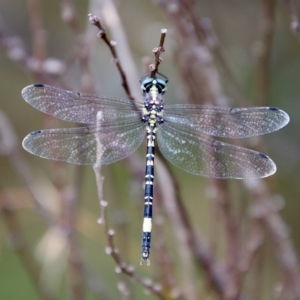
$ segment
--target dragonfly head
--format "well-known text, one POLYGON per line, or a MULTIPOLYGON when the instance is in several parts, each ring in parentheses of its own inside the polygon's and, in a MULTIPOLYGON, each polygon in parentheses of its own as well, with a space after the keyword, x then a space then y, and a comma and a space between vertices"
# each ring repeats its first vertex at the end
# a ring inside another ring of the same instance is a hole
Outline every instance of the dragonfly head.
POLYGON ((164 94, 167 89, 167 85, 168 81, 167 77, 164 76, 164 79, 158 78, 159 77, 150 78, 152 77, 143 78, 140 80, 141 86, 141 88, 144 94, 149 94, 151 89, 153 89, 154 86, 158 93, 159 94, 164 94))

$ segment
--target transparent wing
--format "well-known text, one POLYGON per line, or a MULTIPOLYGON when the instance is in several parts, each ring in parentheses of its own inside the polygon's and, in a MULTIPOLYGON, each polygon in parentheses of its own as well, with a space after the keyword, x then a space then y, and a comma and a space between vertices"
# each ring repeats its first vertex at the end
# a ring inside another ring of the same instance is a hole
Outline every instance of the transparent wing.
POLYGON ((168 123, 164 123, 158 127, 157 137, 159 148, 162 153, 171 163, 185 171, 192 174, 216 178, 234 178, 238 179, 254 177, 265 177, 273 174, 276 170, 276 166, 272 160, 267 156, 261 153, 248 149, 232 145, 215 140, 200 134, 196 135, 171 127, 168 123))
POLYGON ((51 115, 63 120, 73 122, 88 124, 97 124, 96 116, 100 110, 111 121, 124 117, 124 116, 133 118, 137 116, 141 119, 141 115, 139 111, 131 100, 127 99, 108 97, 102 97, 98 95, 73 92, 42 84, 35 84, 25 87, 22 91, 22 96, 26 102, 27 102, 37 109, 43 112, 51 115))
POLYGON ((260 135, 275 131, 283 127, 289 122, 289 118, 288 114, 278 108, 272 107, 235 108, 181 104, 176 104, 174 105, 165 105, 164 115, 163 115, 165 122, 169 122, 172 127, 190 132, 195 134, 202 133, 214 136, 233 138, 242 138, 260 135))
POLYGON ((102 127, 92 125, 88 127, 73 128, 67 129, 59 129, 41 130, 33 132, 25 137, 23 144, 24 149, 33 154, 45 158, 55 160, 64 161, 75 164, 84 165, 106 165, 122 159, 133 153, 141 144, 145 135, 145 125, 141 122, 135 122, 124 124, 116 124, 109 126, 104 123, 102 127))

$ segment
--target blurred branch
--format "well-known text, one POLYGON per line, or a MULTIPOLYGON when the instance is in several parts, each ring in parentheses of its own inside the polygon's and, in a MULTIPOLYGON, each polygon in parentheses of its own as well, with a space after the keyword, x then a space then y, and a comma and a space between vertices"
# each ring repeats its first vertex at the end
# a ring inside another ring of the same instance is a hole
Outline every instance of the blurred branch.
POLYGON ((78 218, 78 206, 79 190, 81 186, 82 178, 82 169, 79 169, 78 165, 74 170, 75 176, 71 184, 68 185, 66 184, 61 191, 61 198, 63 206, 60 218, 60 227, 63 232, 65 237, 70 251, 68 259, 68 271, 70 287, 70 291, 72 299, 77 300, 84 299, 84 281, 88 281, 85 277, 84 270, 85 268, 83 258, 80 249, 79 242, 77 236, 76 226, 78 218))
MULTIPOLYGON (((196 19, 194 5, 189 1, 182 1, 168 0, 159 2, 176 29, 179 42, 180 66, 184 81, 190 94, 189 99, 193 102, 223 104, 225 98, 222 91, 217 71, 212 64, 212 57, 205 44, 205 37, 196 19)), ((208 278, 211 288, 216 291, 221 298, 225 297, 227 288, 232 277, 225 269, 219 265, 205 247, 202 240, 197 237, 192 229, 189 219, 185 211, 182 203, 175 197, 178 208, 176 210, 179 215, 179 219, 173 224, 174 228, 178 227, 178 224, 182 224, 182 229, 186 233, 182 235, 187 237, 188 246, 197 262, 197 266, 202 266, 208 278)), ((168 209, 172 212, 172 220, 174 220, 175 210, 168 209)), ((174 201, 168 200, 168 205, 174 201)), ((178 229, 174 232, 181 232, 178 229)), ((225 194, 225 189, 222 194, 225 194)))
POLYGON ((296 7, 293 0, 285 0, 286 5, 291 18, 291 24, 290 26, 292 31, 299 40, 300 40, 300 30, 299 19, 296 7))
MULTIPOLYGON (((60 222, 41 205, 44 197, 41 195, 29 168, 21 156, 17 144, 17 139, 8 124, 5 118, 1 115, 0 120, 2 124, 3 146, 7 155, 11 158, 11 162, 14 167, 16 172, 22 179, 28 187, 31 192, 37 208, 43 220, 47 220, 50 226, 55 226, 56 222, 60 223, 60 228, 64 234, 70 250, 69 263, 69 271, 71 291, 74 299, 83 299, 83 279, 88 280, 82 277, 84 267, 77 241, 75 228, 76 222, 78 193, 81 172, 79 167, 74 167, 74 182, 68 186, 61 168, 61 163, 52 163, 54 173, 53 178, 56 183, 56 187, 60 194, 63 206, 60 222)), ((33 57, 29 56, 24 49, 21 39, 15 37, 11 37, 6 33, 2 21, 0 24, 0 42, 8 54, 11 59, 21 64, 39 81, 50 83, 52 75, 60 75, 64 70, 64 64, 57 60, 46 58, 46 48, 42 26, 41 9, 37 0, 28 0, 28 5, 29 17, 31 21, 32 45, 33 57)), ((80 59, 83 69, 87 70, 88 63, 87 55, 78 55, 80 59)), ((74 19, 69 22, 72 26, 74 34, 78 35, 78 27, 74 19)), ((89 53, 82 48, 78 46, 84 54, 89 53)), ((80 38, 78 37, 79 44, 82 45, 80 38)), ((71 6, 71 1, 67 3, 71 6)), ((93 81, 88 80, 89 84, 93 81)), ((49 116, 46 120, 50 120, 49 116)))
POLYGON ((171 252, 174 252, 168 249, 165 236, 166 236, 166 232, 164 230, 164 217, 161 212, 166 210, 163 209, 163 194, 162 190, 163 188, 161 184, 156 185, 155 199, 157 199, 155 202, 154 211, 155 219, 154 217, 155 243, 154 241, 155 249, 155 254, 157 269, 159 276, 160 281, 162 282, 164 287, 170 294, 170 295, 178 300, 186 298, 181 296, 181 289, 178 281, 175 275, 176 264, 174 262, 171 257, 171 252))
POLYGON ((24 268, 28 275, 32 280, 32 282, 37 292, 41 298, 46 300, 50 300, 54 299, 54 296, 50 294, 48 290, 41 284, 40 279, 41 269, 28 246, 23 230, 17 215, 16 210, 12 203, 14 202, 9 198, 1 186, 0 195, 0 210, 2 214, 4 223, 7 229, 9 237, 9 243, 11 247, 15 252, 18 256, 24 268))
POLYGON ((262 180, 256 179, 249 179, 244 181, 256 204, 254 212, 254 217, 260 220, 260 221, 268 231, 277 249, 277 254, 281 267, 284 272, 286 277, 287 291, 293 298, 291 299, 300 299, 300 271, 298 261, 287 227, 284 223, 278 212, 278 209, 275 204, 274 199, 270 194, 267 187, 262 180))
POLYGON ((207 103, 222 104, 224 97, 219 80, 219 76, 217 70, 212 67, 212 56, 205 44, 205 39, 202 29, 194 26, 195 18, 197 19, 197 25, 198 23, 198 18, 194 15, 195 11, 195 8, 191 1, 169 0, 163 0, 159 2, 164 11, 171 21, 176 30, 176 36, 180 44, 179 57, 179 64, 181 69, 182 79, 187 87, 194 87, 187 89, 189 93, 188 98, 191 102, 198 103, 207 103), (193 11, 192 15, 189 14, 193 11))
MULTIPOLYGON (((172 227, 178 241, 179 254, 181 257, 181 264, 182 270, 185 274, 185 278, 187 279, 193 275, 186 272, 194 272, 190 270, 186 267, 191 267, 189 262, 190 258, 189 250, 192 252, 193 258, 197 263, 197 264, 202 266, 208 278, 212 288, 222 297, 225 291, 226 273, 224 268, 216 262, 204 244, 204 241, 194 231, 191 224, 186 210, 179 195, 179 187, 171 173, 167 164, 163 164, 157 159, 156 167, 159 180, 157 181, 164 183, 163 188, 160 189, 160 193, 162 193, 162 197, 166 212, 168 213, 168 218, 172 223, 172 227)), ((188 281, 184 283, 188 286, 188 281)))
MULTIPOLYGON (((228 181, 221 179, 212 179, 209 181, 214 191, 211 196, 216 203, 220 206, 221 213, 224 220, 225 226, 224 230, 226 239, 225 243, 226 243, 225 257, 226 267, 230 276, 230 280, 227 281, 225 294, 228 299, 236 299, 238 296, 237 292, 238 288, 237 283, 238 278, 235 274, 238 272, 238 268, 237 259, 240 255, 241 249, 241 241, 239 229, 240 221, 231 204, 229 191, 228 188, 228 181)), ((218 209, 217 207, 214 209, 218 209)))
POLYGON ((75 37, 79 37, 80 33, 81 34, 79 26, 79 22, 76 15, 76 11, 75 6, 73 0, 60 0, 61 6, 61 17, 64 22, 68 25, 75 37))
POLYGON ((7 156, 15 172, 21 180, 27 187, 31 194, 34 200, 35 207, 42 220, 46 221, 49 225, 55 225, 55 219, 42 205, 44 197, 40 191, 35 183, 35 180, 29 167, 27 163, 23 158, 20 152, 20 148, 18 144, 18 139, 8 119, 3 112, 0 111, 0 137, 1 145, 0 143, 1 154, 7 156))
MULTIPOLYGON (((53 76, 60 76, 64 70, 64 66, 63 62, 57 59, 52 58, 48 58, 43 61, 41 66, 41 61, 35 57, 28 54, 25 49, 23 40, 19 37, 15 36, 11 36, 6 32, 3 19, 0 14, 0 44, 4 49, 7 53, 7 56, 13 61, 23 66, 31 75, 35 77, 38 82, 44 82, 51 83, 53 76)), ((39 50, 35 52, 40 52, 39 50)))
MULTIPOLYGON (((199 26, 198 20, 195 16, 196 9, 194 3, 188 0, 177 1, 175 0, 167 0, 159 2, 177 30, 177 34, 180 44, 179 48, 180 58, 182 61, 180 65, 182 74, 186 75, 183 79, 190 94, 189 99, 198 102, 222 105, 226 104, 226 98, 223 94, 218 74, 212 63, 211 56, 205 44, 205 37, 204 33, 199 26)), ((288 236, 285 236, 284 241, 280 240, 282 246, 278 249, 283 269, 288 273, 289 282, 293 284, 291 288, 295 297, 299 297, 296 282, 298 279, 298 264, 292 244, 288 236), (294 264, 288 263, 285 258, 290 257, 294 264)), ((233 286, 237 285, 234 273, 229 270, 226 276, 226 282, 223 281, 221 285, 215 284, 219 281, 213 282, 213 286, 221 297, 230 297, 233 286)), ((270 216, 265 215, 264 226, 270 230, 273 234, 271 235, 275 242, 279 246, 278 233, 283 231, 285 227, 280 215, 276 214, 276 227, 269 219, 270 216)), ((269 26, 265 37, 265 42, 269 48, 272 35, 269 26)), ((268 197, 264 197, 267 193, 267 187, 262 198, 264 204, 271 209, 273 205, 272 201, 267 201, 268 197)), ((268 6, 267 12, 269 22, 272 17, 273 8, 268 6)), ((257 200, 256 187, 249 191, 254 199, 257 200)), ((228 228, 226 239, 230 239, 232 229, 228 228)), ((242 286, 238 286, 234 289, 238 292, 242 286)), ((263 181, 258 179, 259 184, 263 184, 263 181)), ((222 195, 227 189, 222 188, 222 195)), ((216 190, 220 190, 220 187, 215 186, 216 190)), ((230 214, 225 219, 229 220, 230 214)), ((263 63, 267 62, 266 57, 263 63)), ((227 209, 226 215, 230 212, 227 209)), ((203 266, 203 261, 199 263, 203 266)), ((266 73, 265 78, 269 75, 266 73)), ((231 258, 237 259, 235 256, 231 258)))
MULTIPOLYGON (((240 240, 241 244, 240 246, 244 248, 240 254, 241 256, 236 266, 234 274, 234 284, 232 287, 231 294, 233 298, 237 297, 241 294, 243 285, 246 277, 254 263, 254 262, 258 255, 261 251, 263 244, 265 240, 265 236, 262 229, 258 226, 253 225, 250 233, 243 239, 240 240)), ((260 276, 257 276, 256 281, 260 286, 262 285, 260 276)), ((260 290, 256 285, 255 291, 256 289, 255 295, 259 295, 260 290)), ((261 297, 255 297, 255 299, 259 299, 261 297)), ((262 265, 259 266, 262 268, 262 265)))
POLYGON ((176 3, 176 1, 181 8, 181 14, 190 21, 194 29, 194 33, 197 37, 199 43, 206 46, 217 58, 224 73, 224 77, 228 79, 231 85, 231 89, 236 99, 240 103, 247 103, 246 97, 238 83, 230 66, 218 37, 213 27, 211 20, 208 18, 199 17, 199 15, 193 1, 189 0, 182 0, 172 1, 168 0, 169 9, 171 13, 173 3, 176 3))
POLYGON ((46 43, 47 45, 46 35, 45 31, 43 27, 42 17, 42 13, 40 0, 26 0, 27 7, 30 25, 31 34, 32 42, 31 40, 33 57, 36 59, 37 65, 37 73, 43 73, 42 66, 47 57, 47 52, 46 43))
POLYGON ((69 27, 76 41, 75 54, 73 59, 78 59, 82 72, 80 77, 81 79, 81 86, 80 90, 84 92, 93 93, 96 91, 94 78, 90 69, 89 62, 90 58, 91 46, 92 42, 88 40, 88 36, 87 31, 85 35, 81 33, 75 7, 73 0, 60 0, 61 4, 61 13, 62 19, 69 27))
POLYGON ((193 24, 198 27, 202 30, 206 40, 205 41, 206 44, 216 57, 220 65, 223 76, 221 76, 228 80, 224 80, 224 83, 229 83, 230 90, 232 93, 237 103, 242 106, 247 105, 249 101, 246 96, 232 70, 229 62, 227 58, 226 59, 226 54, 220 42, 217 34, 214 29, 212 22, 209 18, 205 17, 201 17, 199 22, 193 24))
POLYGON ((269 95, 270 87, 270 69, 272 46, 274 32, 275 18, 275 0, 262 0, 262 8, 263 14, 260 28, 261 32, 261 38, 257 45, 256 53, 258 58, 258 68, 257 77, 258 93, 257 106, 266 106, 267 100, 269 95))

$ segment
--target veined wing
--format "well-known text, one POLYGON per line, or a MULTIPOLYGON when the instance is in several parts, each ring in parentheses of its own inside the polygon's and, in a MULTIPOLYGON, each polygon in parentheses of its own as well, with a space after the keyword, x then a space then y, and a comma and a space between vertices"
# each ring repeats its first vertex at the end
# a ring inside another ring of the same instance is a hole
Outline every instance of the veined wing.
POLYGON ((261 107, 239 108, 229 108, 225 107, 209 106, 182 104, 177 104, 173 105, 165 105, 164 115, 163 115, 165 122, 170 123, 172 127, 196 134, 203 133, 214 136, 232 138, 242 138, 260 135, 272 132, 278 130, 286 125, 289 121, 289 117, 287 113, 275 107, 261 107))
POLYGON ((141 114, 132 101, 128 99, 101 96, 94 94, 79 93, 65 90, 42 84, 35 84, 25 87, 22 91, 22 96, 26 102, 27 102, 37 109, 43 112, 63 120, 73 122, 88 124, 97 124, 97 113, 100 111, 111 121, 125 117, 126 118, 137 118, 141 119, 141 114))
POLYGON ((201 134, 195 135, 188 132, 177 129, 165 122, 159 126, 157 133, 157 137, 159 148, 162 153, 171 163, 185 171, 192 174, 216 178, 231 178, 240 179, 254 177, 265 177, 273 174, 276 170, 276 165, 269 157, 261 153, 248 149, 221 142, 208 137, 201 134))
POLYGON ((105 124, 101 127, 93 125, 87 127, 83 127, 66 129, 59 129, 41 130, 33 132, 26 136, 22 144, 25 150, 33 154, 45 158, 55 160, 64 161, 75 164, 82 165, 104 165, 112 163, 127 157, 131 154, 136 151, 143 141, 145 134, 144 123, 135 121, 135 122, 124 124, 119 123, 109 126, 105 124))

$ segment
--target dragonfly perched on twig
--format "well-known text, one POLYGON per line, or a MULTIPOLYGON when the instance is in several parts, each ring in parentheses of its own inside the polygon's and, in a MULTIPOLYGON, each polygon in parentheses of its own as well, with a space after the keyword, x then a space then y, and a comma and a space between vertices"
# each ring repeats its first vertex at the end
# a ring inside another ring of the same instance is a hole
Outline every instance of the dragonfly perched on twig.
POLYGON ((23 147, 32 154, 49 159, 63 161, 80 165, 107 165, 127 157, 136 151, 146 137, 147 141, 144 206, 144 213, 141 263, 146 260, 149 266, 152 220, 152 213, 155 147, 156 141, 162 154, 172 163, 186 172, 196 175, 218 178, 231 178, 240 179, 254 177, 266 177, 276 172, 276 164, 265 154, 212 139, 210 136, 229 138, 243 138, 265 134, 275 131, 285 126, 289 121, 289 115, 276 107, 264 107, 234 108, 185 104, 165 105, 162 97, 167 88, 168 78, 159 73, 160 77, 151 78, 143 77, 140 82, 143 95, 143 103, 134 102, 126 98, 108 97, 69 91, 42 84, 35 84, 25 87, 22 92, 23 98, 34 107, 43 112, 63 120, 85 124, 83 127, 63 129, 38 130, 27 135, 23 141, 23 147))

